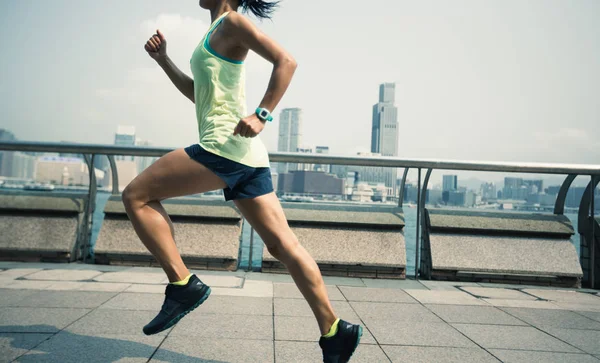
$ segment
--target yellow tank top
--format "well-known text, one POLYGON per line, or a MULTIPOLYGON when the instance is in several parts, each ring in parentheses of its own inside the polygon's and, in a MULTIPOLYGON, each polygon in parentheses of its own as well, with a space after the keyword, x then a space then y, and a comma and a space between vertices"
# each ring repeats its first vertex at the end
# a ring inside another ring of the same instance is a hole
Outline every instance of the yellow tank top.
POLYGON ((207 33, 194 51, 190 61, 194 82, 195 107, 198 124, 200 146, 210 152, 236 162, 252 167, 269 167, 268 151, 259 136, 252 138, 247 138, 233 135, 234 129, 240 120, 249 115, 246 110, 245 87, 245 70, 243 62, 229 59, 216 53, 210 46, 209 41, 210 36, 214 30, 229 13, 225 13, 212 23, 207 33))

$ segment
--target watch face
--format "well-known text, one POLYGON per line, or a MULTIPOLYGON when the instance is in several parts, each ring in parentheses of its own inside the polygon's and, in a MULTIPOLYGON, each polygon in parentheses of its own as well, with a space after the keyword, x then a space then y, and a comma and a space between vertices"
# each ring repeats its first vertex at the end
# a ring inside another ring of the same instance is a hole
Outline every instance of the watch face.
POLYGON ((265 110, 261 110, 260 115, 261 117, 266 118, 268 116, 268 112, 265 110))

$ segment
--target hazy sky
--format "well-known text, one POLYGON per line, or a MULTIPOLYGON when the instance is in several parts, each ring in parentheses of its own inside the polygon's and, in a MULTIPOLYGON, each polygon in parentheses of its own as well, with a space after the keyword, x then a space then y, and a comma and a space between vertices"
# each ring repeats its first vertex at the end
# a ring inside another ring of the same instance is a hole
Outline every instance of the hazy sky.
MULTIPOLYGON (((304 145, 327 145, 335 155, 369 151, 372 107, 378 96, 378 84, 395 81, 400 133, 399 157, 553 162, 600 163, 600 140, 597 136, 600 122, 600 0, 410 0, 331 1, 317 0, 285 0, 272 21, 254 22, 285 47, 300 63, 289 90, 274 115, 286 106, 304 109, 304 145)), ((0 60, 0 127, 10 129, 21 140, 81 142, 111 144, 118 124, 135 126, 139 138, 152 140, 158 146, 183 147, 198 141, 193 105, 178 92, 142 48, 157 26, 166 34, 170 54, 180 68, 189 74, 189 57, 210 23, 209 13, 199 7, 197 0, 160 1, 156 0, 0 0, 0 33, 2 37, 2 56, 0 60)), ((247 96, 249 109, 254 109, 264 94, 272 66, 255 55, 247 60, 247 96)), ((261 135, 270 150, 277 150, 277 118, 261 135)))

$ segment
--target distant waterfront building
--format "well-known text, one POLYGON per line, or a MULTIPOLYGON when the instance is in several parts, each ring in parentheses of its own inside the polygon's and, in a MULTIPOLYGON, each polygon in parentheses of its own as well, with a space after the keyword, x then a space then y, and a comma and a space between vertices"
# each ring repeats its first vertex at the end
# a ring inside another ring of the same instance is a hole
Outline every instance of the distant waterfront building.
MULTIPOLYGON (((155 162, 159 158, 155 157, 135 157, 136 162, 137 164, 137 168, 138 174, 145 170, 147 168, 155 162)), ((136 141, 136 145, 139 146, 147 147, 152 146, 152 142, 148 140, 137 139, 136 141)))
MULTIPOLYGON (((299 163, 295 165, 295 170, 304 171, 310 171, 314 169, 314 164, 308 163, 299 163)), ((309 147, 298 147, 295 151, 299 153, 304 153, 311 154, 313 153, 313 149, 309 147)))
POLYGON ((89 170, 87 164, 78 158, 73 158, 54 156, 45 156, 37 159, 36 172, 34 178, 36 182, 64 185, 89 185, 89 170))
POLYGON ((278 180, 277 187, 278 193, 289 193, 315 195, 340 195, 344 194, 344 180, 337 177, 331 174, 327 174, 322 172, 308 171, 292 171, 288 173, 280 174, 278 180))
MULTIPOLYGON (((302 145, 302 110, 299 108, 286 108, 281 111, 279 119, 279 133, 277 150, 281 152, 297 152, 298 148, 302 145)), ((285 173, 289 170, 296 170, 297 166, 294 164, 282 163, 278 163, 277 169, 280 174, 285 173)))
MULTIPOLYGON (((15 152, 7 151, 0 151, 0 176, 12 177, 13 167, 13 160, 15 152)), ((0 129, 0 141, 17 141, 17 140, 13 133, 9 131, 4 129, 0 129)))
POLYGON ((443 186, 442 190, 444 191, 448 191, 457 190, 458 186, 457 175, 443 175, 443 186))
MULTIPOLYGON (((114 144, 118 146, 135 146, 136 142, 135 127, 131 126, 127 126, 119 125, 117 129, 117 133, 115 135, 115 140, 114 144)), ((134 156, 126 156, 116 155, 114 160, 134 161, 134 156)))
POLYGON ((497 199, 497 191, 496 186, 494 182, 488 183, 487 182, 481 184, 481 192, 482 200, 484 201, 493 200, 497 199))
MULTIPOLYGON (((330 173, 331 171, 331 165, 329 164, 315 164, 314 169, 316 171, 322 171, 326 173, 330 173)), ((317 155, 318 154, 327 155, 329 154, 329 147, 327 146, 316 146, 315 150, 317 155)))
MULTIPOLYGON (((379 102, 373 106, 372 119, 371 153, 378 154, 384 156, 398 156, 398 134, 399 130, 398 121, 398 111, 395 105, 395 83, 384 83, 379 86, 379 102)), ((396 183, 397 177, 397 168, 383 168, 383 179, 375 181, 380 182, 384 182, 386 186, 390 188, 392 195, 396 195, 397 187, 396 183)))
POLYGON ((442 202, 443 200, 443 191, 439 189, 427 189, 426 203, 431 204, 437 204, 442 202))

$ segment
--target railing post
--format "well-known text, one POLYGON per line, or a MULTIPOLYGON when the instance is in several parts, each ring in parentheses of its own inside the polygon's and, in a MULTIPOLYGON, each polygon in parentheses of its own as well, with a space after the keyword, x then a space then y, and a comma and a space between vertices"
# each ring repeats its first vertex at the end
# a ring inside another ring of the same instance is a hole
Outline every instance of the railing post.
POLYGON ((554 214, 557 215, 564 215, 565 202, 570 186, 577 176, 576 174, 569 174, 562 184, 556 199, 555 203, 554 214))
POLYGON ((593 174, 591 177, 591 186, 590 190, 591 196, 591 214, 590 212, 591 218, 591 230, 590 253, 590 259, 591 263, 590 278, 591 288, 595 288, 595 262, 596 264, 595 257, 595 243, 596 245, 595 236, 596 223, 595 218, 595 196, 596 182, 596 178, 593 174))
POLYGON ((118 172, 118 171, 115 160, 113 155, 107 155, 109 162, 111 170, 112 182, 112 195, 118 195, 119 193, 118 172))
POLYGON ((254 231, 252 226, 251 225, 250 234, 250 241, 249 254, 248 271, 252 272, 252 268, 253 264, 252 265, 253 253, 253 247, 254 231))
POLYGON ((407 176, 409 169, 408 167, 404 169, 404 171, 402 181, 400 187, 398 205, 398 207, 402 208, 403 204, 404 190, 406 182, 407 176))
POLYGON ((421 201, 421 168, 418 168, 418 179, 417 202, 417 210, 416 233, 416 240, 415 263, 415 279, 419 280, 418 279, 419 275, 419 263, 418 258, 419 260, 420 237, 420 223, 421 213, 420 209, 421 201))

